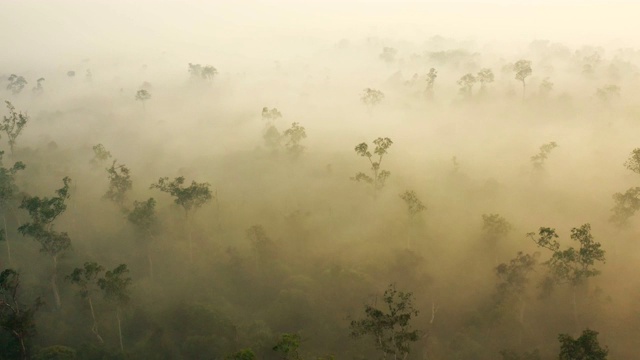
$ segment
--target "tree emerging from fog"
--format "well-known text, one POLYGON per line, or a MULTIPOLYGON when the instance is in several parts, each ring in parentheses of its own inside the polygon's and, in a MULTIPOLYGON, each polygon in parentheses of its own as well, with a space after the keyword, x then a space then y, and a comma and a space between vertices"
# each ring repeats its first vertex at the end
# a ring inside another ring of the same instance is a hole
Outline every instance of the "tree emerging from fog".
POLYGON ((384 187, 387 179, 391 174, 389 171, 381 169, 382 160, 393 143, 391 139, 379 137, 372 142, 375 146, 373 154, 369 150, 369 145, 363 142, 357 145, 355 148, 357 155, 367 158, 371 166, 371 175, 368 175, 363 172, 358 172, 352 179, 352 180, 369 184, 372 186, 374 197, 377 197, 378 192, 384 187))
POLYGON ((525 100, 526 88, 526 78, 532 74, 531 61, 527 60, 518 60, 513 66, 513 70, 515 73, 515 79, 522 83, 522 99, 525 100))

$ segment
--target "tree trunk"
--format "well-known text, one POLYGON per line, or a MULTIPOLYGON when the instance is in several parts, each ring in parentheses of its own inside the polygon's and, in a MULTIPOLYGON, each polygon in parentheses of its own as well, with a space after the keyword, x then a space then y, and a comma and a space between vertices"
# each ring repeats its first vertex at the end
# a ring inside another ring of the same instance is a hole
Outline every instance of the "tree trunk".
POLYGON ((56 279, 57 281, 57 256, 53 256, 53 261, 54 265, 53 270, 51 277, 51 284, 57 310, 58 309, 60 309, 61 305, 61 301, 57 284, 56 279))
POLYGON ((522 80, 523 91, 522 94, 522 98, 523 102, 525 100, 525 96, 526 88, 525 82, 526 81, 522 80))
POLYGON ((8 234, 7 229, 6 215, 4 213, 3 215, 4 229, 5 235, 5 239, 7 250, 9 267, 13 267, 11 252, 11 248, 10 246, 8 234))
POLYGON ((573 312, 574 322, 575 328, 578 333, 579 330, 578 319, 577 300, 576 294, 577 290, 575 285, 573 286, 572 287, 572 300, 573 312))
POLYGON ((120 346, 122 352, 124 353, 124 349, 123 342, 121 326, 120 311, 119 307, 117 307, 116 310, 117 320, 118 326, 118 330, 120 346))
POLYGON ((88 300, 93 321, 92 329, 91 329, 94 334, 97 338, 101 344, 105 344, 103 339, 100 335, 98 331, 98 325, 93 306, 91 297, 89 295, 88 300))
POLYGON ((150 250, 147 250, 148 263, 149 267, 149 275, 151 280, 153 280, 154 276, 153 268, 153 264, 151 255, 150 250))
POLYGON ((186 230, 188 237, 189 258, 192 263, 193 261, 193 247, 192 236, 190 220, 189 213, 186 209, 185 211, 185 220, 186 230))

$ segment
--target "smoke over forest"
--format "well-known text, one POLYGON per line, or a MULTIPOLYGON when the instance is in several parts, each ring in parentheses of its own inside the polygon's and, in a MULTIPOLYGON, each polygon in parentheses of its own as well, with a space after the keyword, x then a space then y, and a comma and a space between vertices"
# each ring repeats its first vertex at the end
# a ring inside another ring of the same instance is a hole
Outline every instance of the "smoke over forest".
POLYGON ((0 13, 4 54, 0 59, 0 151, 0 359, 306 359, 432 359, 637 359, 640 330, 639 228, 640 184, 640 43, 633 32, 640 6, 630 1, 322 1, 218 1, 4 1, 0 13))

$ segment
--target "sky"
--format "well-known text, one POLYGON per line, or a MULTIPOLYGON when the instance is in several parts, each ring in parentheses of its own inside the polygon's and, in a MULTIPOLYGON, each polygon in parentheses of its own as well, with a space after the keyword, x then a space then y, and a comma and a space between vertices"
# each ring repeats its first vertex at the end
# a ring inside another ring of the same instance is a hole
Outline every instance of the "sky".
POLYGON ((1 0, 0 22, 3 26, 0 37, 6 55, 15 61, 26 58, 85 58, 119 55, 161 54, 167 52, 207 56, 215 54, 260 59, 260 53, 296 48, 303 54, 308 50, 333 44, 342 39, 358 40, 369 37, 421 42, 436 35, 481 43, 526 44, 534 40, 548 39, 575 47, 587 44, 609 47, 640 47, 640 39, 636 36, 640 28, 635 15, 640 13, 640 1, 568 0, 517 1, 513 0, 475 1, 468 0, 440 1, 345 0, 341 1, 293 0, 260 1, 256 0, 214 1, 59 1, 1 0))

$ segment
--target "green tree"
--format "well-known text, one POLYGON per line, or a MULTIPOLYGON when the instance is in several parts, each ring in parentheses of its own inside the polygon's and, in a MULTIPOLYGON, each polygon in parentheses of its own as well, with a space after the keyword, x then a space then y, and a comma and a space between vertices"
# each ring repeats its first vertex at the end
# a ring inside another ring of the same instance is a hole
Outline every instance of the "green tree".
POLYGON ((487 244, 489 248, 494 254, 496 265, 498 262, 498 245, 511 231, 513 227, 504 217, 498 214, 482 214, 483 225, 482 227, 483 239, 487 244))
POLYGON ((539 147, 539 153, 535 155, 530 158, 533 166, 535 170, 543 170, 544 164, 552 150, 557 147, 557 143, 552 141, 539 147))
POLYGON ((605 263, 605 251, 601 248, 601 244, 595 241, 591 233, 591 228, 590 224, 585 224, 578 228, 572 228, 570 238, 579 243, 579 248, 569 247, 562 250, 557 240, 558 236, 553 228, 544 227, 539 228, 538 238, 535 238, 535 233, 529 233, 528 235, 539 247, 547 249, 552 252, 551 258, 544 263, 548 268, 550 272, 549 276, 544 283, 548 290, 555 284, 566 284, 570 286, 572 291, 572 301, 574 321, 578 327, 578 316, 577 293, 578 288, 587 285, 587 280, 600 274, 600 270, 595 268, 596 263, 605 263))
POLYGON ((128 275, 129 271, 126 264, 120 264, 119 266, 105 273, 104 277, 97 280, 97 284, 103 292, 105 299, 115 305, 118 329, 119 341, 121 351, 124 352, 124 348, 121 323, 121 311, 123 307, 127 305, 130 300, 129 289, 132 279, 128 275))
POLYGON ((367 108, 370 114, 372 113, 374 107, 378 105, 379 103, 383 101, 385 96, 383 92, 379 90, 370 88, 365 88, 361 96, 361 100, 367 108))
POLYGON ((125 204, 127 197, 127 192, 132 189, 132 182, 130 173, 130 169, 123 164, 117 165, 117 161, 114 160, 110 168, 106 169, 109 181, 109 186, 107 191, 104 195, 103 198, 114 202, 122 212, 128 212, 125 204))
POLYGON ((226 356, 224 360, 256 360, 256 357, 254 353, 251 349, 243 349, 231 355, 226 356))
MULTIPOLYGON (((615 223, 619 226, 625 225, 630 217, 634 215, 637 210, 640 209, 640 187, 632 187, 624 193, 615 193, 613 197, 615 204, 614 208, 612 210, 614 214, 610 217, 610 221, 615 223)), ((640 175, 640 148, 636 148, 631 153, 628 159, 625 161, 624 166, 628 169, 640 175)))
POLYGON ((144 245, 146 249, 149 269, 149 275, 153 280, 153 263, 151 253, 151 241, 155 239, 155 231, 157 227, 157 217, 155 211, 156 202, 154 198, 149 198, 148 200, 140 202, 138 201, 134 201, 133 208, 128 215, 128 219, 135 227, 139 234, 138 238, 143 239, 145 243, 144 245))
POLYGON ((198 183, 194 181, 188 186, 184 186, 185 177, 178 177, 170 182, 168 177, 164 177, 159 179, 157 183, 151 185, 150 188, 159 190, 167 193, 174 197, 174 202, 183 208, 185 215, 185 223, 188 239, 190 259, 193 259, 192 231, 190 214, 201 207, 212 199, 212 194, 209 183, 198 183))
POLYGON ((8 142, 10 147, 11 154, 13 154, 16 141, 17 137, 19 136, 29 120, 29 116, 25 113, 20 112, 16 112, 15 108, 10 101, 5 101, 7 108, 9 111, 9 116, 4 116, 3 119, 2 124, 0 124, 0 131, 5 132, 8 138, 8 142))
POLYGON ((601 347, 597 339, 598 332, 588 329, 583 331, 581 336, 576 339, 567 334, 559 334, 558 339, 561 345, 559 357, 560 360, 606 360, 608 355, 608 347, 601 347))
POLYGON ((66 210, 67 206, 65 202, 70 196, 70 187, 71 179, 66 176, 63 180, 63 187, 55 191, 57 196, 49 198, 45 197, 41 198, 36 196, 25 196, 22 201, 20 208, 27 210, 31 219, 31 221, 19 226, 18 231, 24 236, 29 236, 33 238, 41 244, 41 252, 45 253, 51 257, 53 261, 53 269, 51 273, 51 284, 54 296, 56 307, 60 308, 61 303, 57 283, 57 264, 58 256, 68 250, 71 246, 71 241, 69 235, 65 232, 57 232, 53 230, 53 221, 66 210))
MULTIPOLYGON (((426 210, 426 206, 422 202, 416 195, 415 191, 411 190, 411 191, 408 190, 401 194, 400 193, 400 198, 406 203, 407 209, 411 226, 415 223, 416 219, 420 213, 426 210)), ((410 249, 411 236, 408 233, 406 249, 410 249)))
POLYGON ((492 83, 494 80, 494 75, 491 69, 487 68, 483 68, 477 73, 476 78, 479 83, 480 83, 480 91, 483 92, 486 90, 486 85, 492 83))
POLYGON ((528 286, 530 282, 531 273, 535 271, 535 267, 537 263, 538 253, 531 255, 518 252, 515 258, 514 258, 507 263, 503 263, 494 268, 499 281, 496 287, 496 299, 499 305, 517 309, 517 318, 520 326, 519 333, 519 343, 522 344, 522 336, 524 331, 526 306, 528 301, 528 286))
POLYGON ((431 68, 427 74, 426 77, 426 81, 427 85, 425 91, 426 97, 430 99, 433 98, 434 87, 435 81, 437 77, 437 71, 435 68, 431 68))
POLYGON ((281 336, 279 341, 272 349, 277 352, 282 354, 282 360, 303 360, 298 351, 300 344, 301 339, 299 335, 294 333, 286 333, 281 336))
MULTIPOLYGON (((35 313, 43 304, 39 297, 37 298, 32 306, 27 306, 22 303, 19 298, 20 284, 20 276, 14 269, 5 269, 0 275, 0 326, 12 335, 18 343, 20 358, 24 360, 29 359, 29 341, 36 333, 36 328, 34 320, 35 313)), ((9 354, 1 354, 6 355, 12 356, 9 354)))
POLYGON ((145 102, 150 99, 151 99, 151 95, 149 91, 145 89, 142 89, 138 90, 135 96, 135 100, 141 102, 143 106, 143 109, 145 106, 145 102))
POLYGON ((307 137, 306 131, 304 127, 298 124, 300 123, 294 122, 289 129, 285 130, 283 135, 286 140, 285 146, 287 151, 292 157, 296 158, 301 155, 304 151, 305 147, 302 145, 300 145, 300 142, 307 137))
POLYGON ((35 86, 32 90, 34 94, 38 94, 38 95, 43 93, 44 89, 42 85, 42 84, 45 80, 45 78, 38 78, 37 81, 36 88, 35 86))
POLYGON ((204 66, 200 64, 196 64, 188 63, 188 70, 192 77, 193 78, 200 78, 206 80, 211 80, 214 76, 218 74, 218 72, 216 68, 210 65, 206 65, 204 66))
POLYGON ((360 320, 354 320, 350 322, 351 336, 358 338, 362 336, 371 336, 374 341, 376 349, 380 350, 383 354, 383 358, 391 357, 395 360, 400 359, 406 359, 410 351, 411 343, 419 340, 420 330, 412 330, 411 324, 411 320, 418 315, 418 311, 413 306, 412 293, 407 293, 396 290, 395 285, 390 285, 384 293, 383 298, 385 308, 380 309, 374 306, 369 305, 365 305, 365 318, 360 320))
POLYGON ((107 150, 106 149, 103 144, 97 144, 92 147, 94 154, 94 158, 92 159, 92 163, 97 164, 102 163, 106 161, 112 157, 111 153, 107 150))
POLYGON ((28 82, 26 80, 23 76, 19 76, 15 74, 11 74, 8 79, 9 83, 7 86, 7 90, 11 90, 14 95, 20 93, 28 82))
POLYGON ((464 97, 469 98, 473 95, 472 94, 473 87, 477 81, 477 79, 473 74, 469 73, 461 77, 456 83, 460 86, 459 91, 464 97))
POLYGON ((527 60, 519 60, 514 64, 513 69, 515 72, 515 79, 521 82, 523 90, 522 95, 522 99, 525 100, 526 86, 526 78, 532 74, 531 61, 527 60))
POLYGON ((92 295, 98 288, 97 280, 104 269, 103 267, 94 262, 86 262, 82 268, 75 268, 65 279, 78 287, 80 296, 88 302, 93 323, 92 324, 91 331, 96 337, 101 344, 105 343, 99 332, 98 325, 93 304, 92 295))
POLYGON ((371 167, 371 171, 372 177, 362 172, 359 172, 351 179, 355 181, 368 183, 373 187, 374 197, 377 197, 378 191, 383 188, 387 179, 392 174, 388 171, 380 168, 384 155, 386 155, 388 150, 393 143, 389 138, 385 138, 379 137, 373 141, 375 147, 373 155, 369 150, 369 147, 367 143, 360 143, 355 148, 356 153, 360 156, 365 157, 369 160, 371 167), (379 156, 378 157, 376 162, 374 158, 374 154, 379 156))
POLYGON ((17 162, 10 168, 5 168, 2 163, 4 152, 0 150, 0 208, 2 212, 2 216, 4 228, 4 233, 0 232, 0 237, 6 242, 8 261, 11 266, 12 264, 12 259, 11 248, 8 234, 6 217, 9 210, 13 205, 13 203, 19 190, 16 184, 15 176, 19 170, 24 170, 26 166, 21 162, 17 162))

